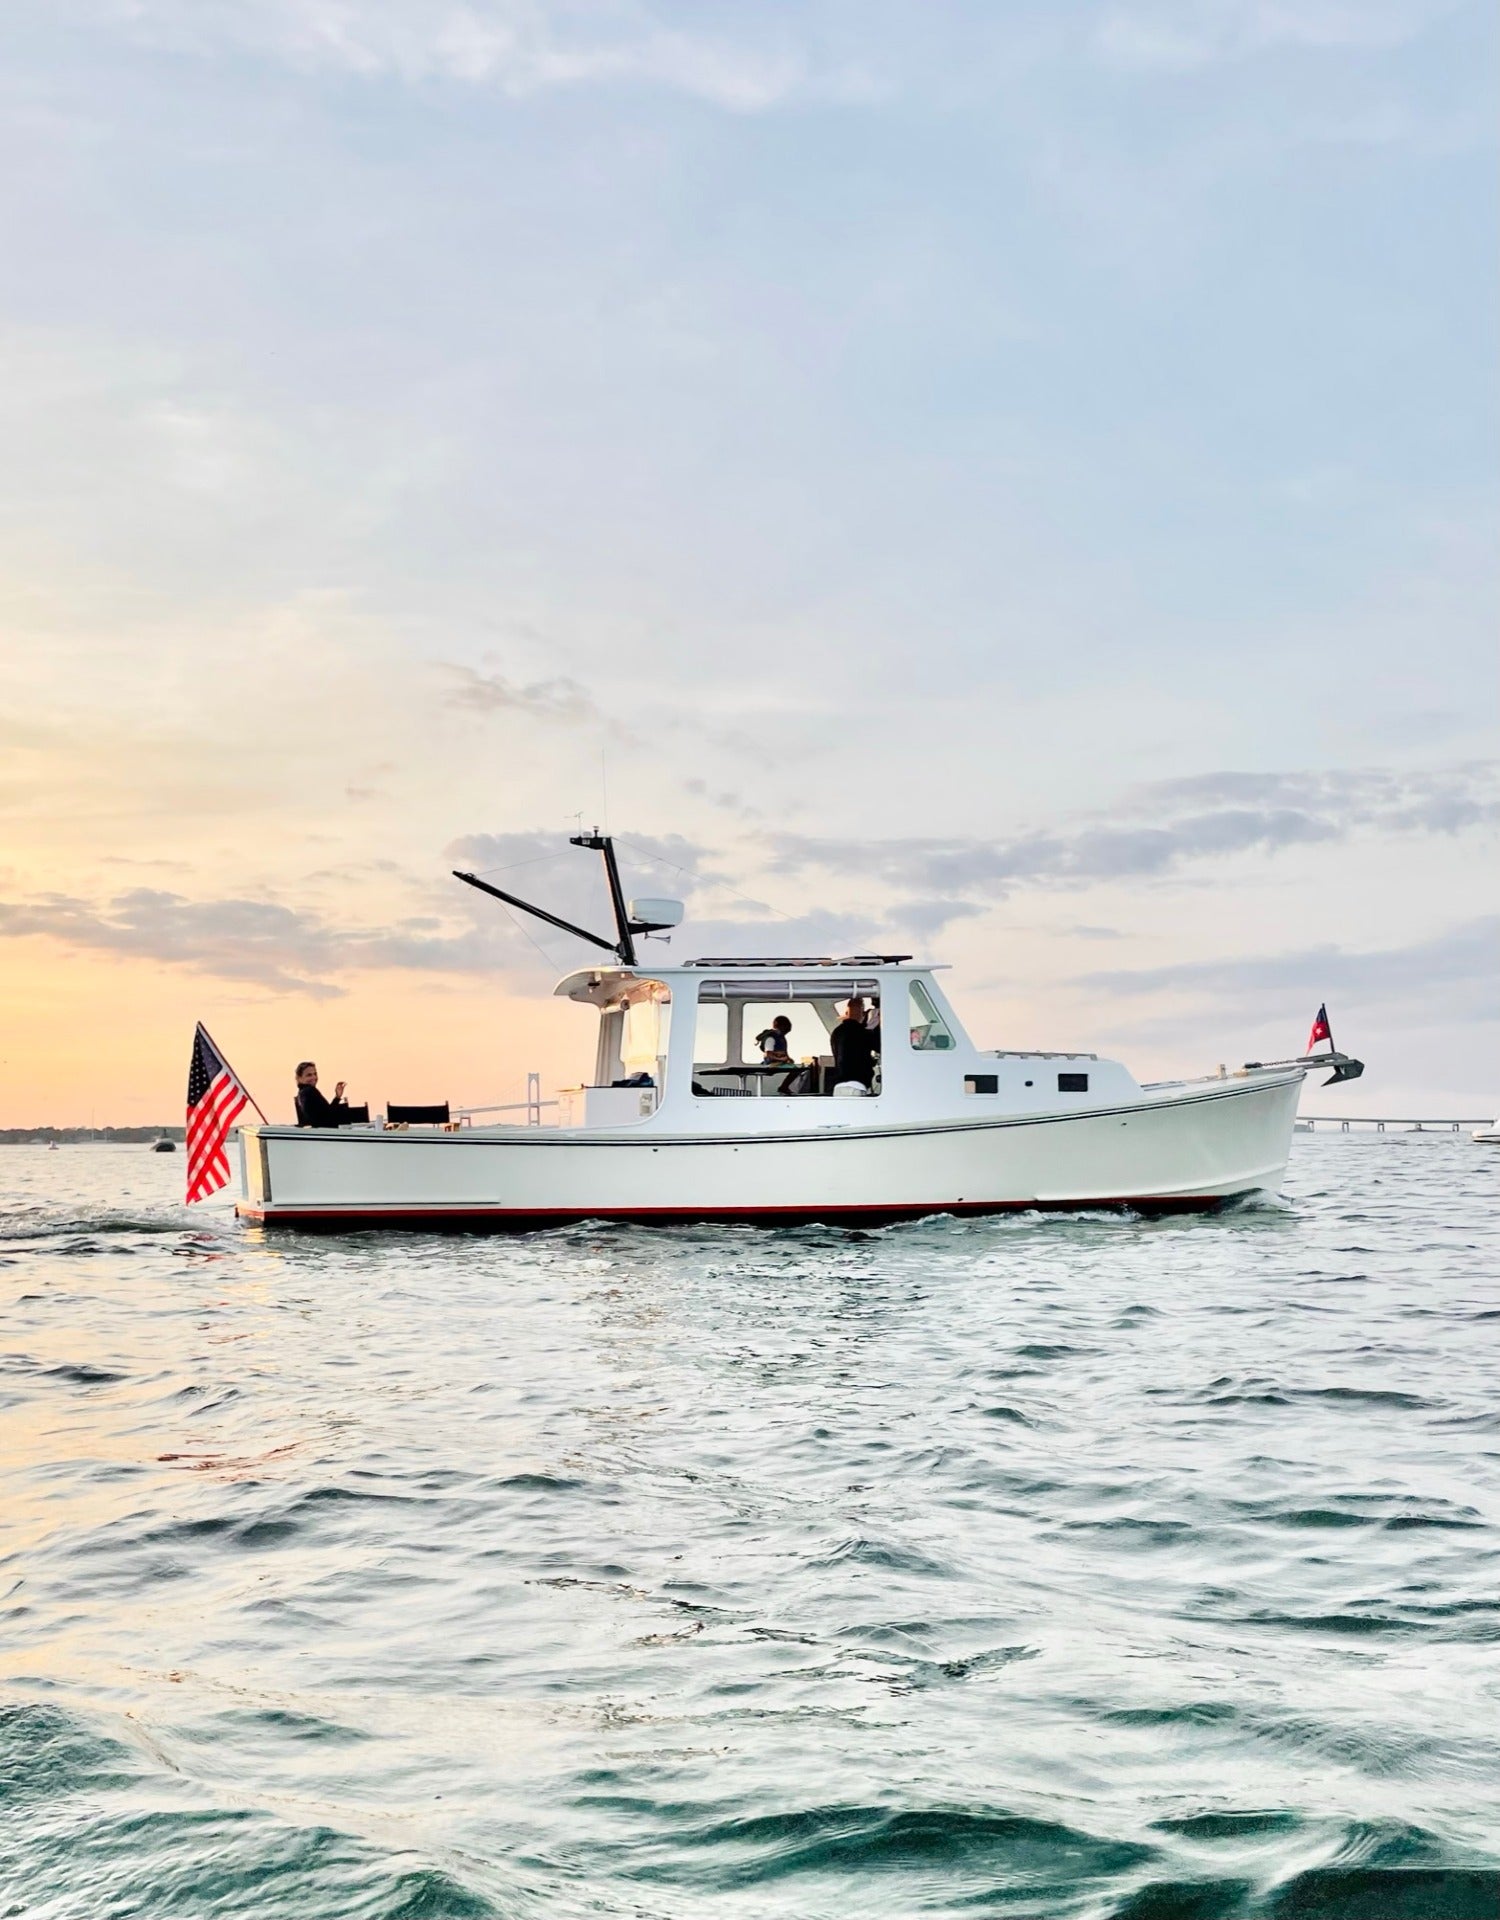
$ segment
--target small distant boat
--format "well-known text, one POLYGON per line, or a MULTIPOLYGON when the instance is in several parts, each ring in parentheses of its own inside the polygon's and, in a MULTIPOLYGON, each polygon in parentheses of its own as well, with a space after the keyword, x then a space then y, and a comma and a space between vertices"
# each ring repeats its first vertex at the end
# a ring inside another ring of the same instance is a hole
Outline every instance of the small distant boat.
POLYGON ((1500 1116, 1489 1127, 1476 1129, 1473 1133, 1472 1137, 1475 1142, 1483 1144, 1500 1144, 1500 1116))
POLYGON ((58 1144, 55 1140, 48 1143, 48 1152, 56 1152, 58 1149, 58 1144))
POLYGON ((163 1137, 155 1141, 151 1148, 151 1152, 159 1154, 176 1152, 176 1143, 169 1138, 163 1137))

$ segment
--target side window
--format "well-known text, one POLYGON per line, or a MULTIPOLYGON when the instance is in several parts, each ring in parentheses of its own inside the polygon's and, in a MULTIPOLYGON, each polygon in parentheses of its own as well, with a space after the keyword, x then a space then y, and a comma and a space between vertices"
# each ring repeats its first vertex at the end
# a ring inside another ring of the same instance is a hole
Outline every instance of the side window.
POLYGON ((926 989, 920 982, 913 980, 910 987, 910 1042, 913 1049, 921 1051, 952 1050, 954 1043, 953 1038, 926 989))
POLYGON ((723 1002, 704 1001, 698 1004, 694 1048, 694 1063, 701 1065, 724 1064, 727 1059, 728 1025, 728 1006, 723 1002))
POLYGON ((644 1001, 632 1005, 626 1010, 621 1043, 621 1060, 626 1074, 645 1072, 656 1073, 658 1056, 666 1053, 670 1020, 670 1002, 644 1001))

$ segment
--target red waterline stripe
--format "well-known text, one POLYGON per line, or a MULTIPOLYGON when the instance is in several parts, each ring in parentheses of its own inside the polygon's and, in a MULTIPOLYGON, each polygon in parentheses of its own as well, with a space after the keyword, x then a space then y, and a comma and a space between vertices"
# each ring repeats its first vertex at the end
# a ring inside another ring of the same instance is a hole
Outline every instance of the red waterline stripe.
POLYGON ((1242 1194, 1104 1197, 1059 1201, 1028 1200, 985 1202, 911 1203, 872 1206, 858 1203, 803 1206, 580 1208, 329 1208, 307 1209, 236 1207, 236 1216, 257 1224, 309 1225, 331 1220, 367 1224, 447 1221, 454 1224, 586 1221, 590 1220, 704 1223, 773 1220, 815 1223, 835 1216, 856 1221, 887 1221, 944 1214, 971 1215, 1023 1211, 1088 1211, 1098 1209, 1155 1209, 1161 1211, 1206 1211, 1219 1208, 1242 1194))

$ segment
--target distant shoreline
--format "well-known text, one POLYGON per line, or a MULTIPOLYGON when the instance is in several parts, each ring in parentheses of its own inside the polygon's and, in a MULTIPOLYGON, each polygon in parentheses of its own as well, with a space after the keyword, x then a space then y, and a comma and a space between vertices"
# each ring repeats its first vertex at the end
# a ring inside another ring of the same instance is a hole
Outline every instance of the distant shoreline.
POLYGON ((165 1138, 181 1144, 185 1138, 185 1129, 181 1124, 164 1126, 88 1127, 41 1127, 0 1129, 0 1145, 39 1144, 142 1144, 165 1138))

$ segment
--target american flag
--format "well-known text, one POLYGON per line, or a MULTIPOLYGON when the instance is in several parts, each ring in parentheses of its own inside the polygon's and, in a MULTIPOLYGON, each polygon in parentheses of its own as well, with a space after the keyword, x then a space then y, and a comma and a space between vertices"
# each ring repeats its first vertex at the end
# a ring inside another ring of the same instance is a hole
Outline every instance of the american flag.
POLYGON ((228 1184, 229 1170, 226 1147, 229 1130, 251 1099, 216 1049, 201 1022, 196 1029, 187 1090, 186 1127, 186 1199, 189 1204, 199 1201, 228 1184))

